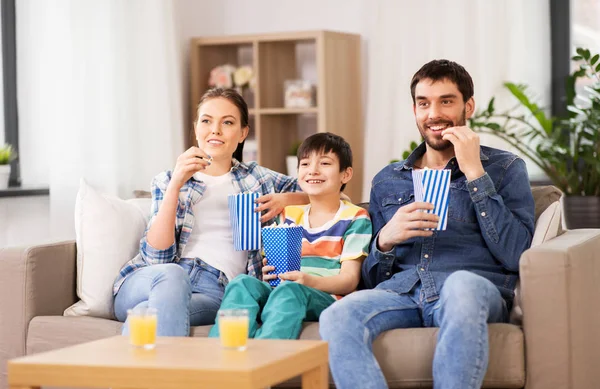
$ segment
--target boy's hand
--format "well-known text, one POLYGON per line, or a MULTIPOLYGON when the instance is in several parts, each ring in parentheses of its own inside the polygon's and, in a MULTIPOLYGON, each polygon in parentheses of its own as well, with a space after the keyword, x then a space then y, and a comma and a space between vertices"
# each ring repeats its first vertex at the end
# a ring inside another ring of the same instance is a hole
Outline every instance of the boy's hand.
POLYGON ((281 193, 274 193, 261 196, 255 202, 261 205, 255 208, 255 212, 268 211, 263 215, 261 217, 261 222, 265 222, 275 217, 281 213, 286 205, 285 196, 287 194, 281 193))
POLYGON ((300 271, 292 271, 284 273, 278 275, 281 280, 292 281, 307 286, 312 287, 314 278, 315 277, 300 271))
POLYGON ((265 222, 281 214, 285 207, 289 205, 297 205, 308 204, 309 200, 307 195, 301 192, 291 192, 287 193, 273 193, 261 196, 255 202, 261 204, 254 210, 257 212, 268 211, 263 215, 261 217, 261 222, 265 222))
POLYGON ((267 281, 272 280, 277 278, 277 275, 273 274, 267 274, 275 270, 275 268, 276 267, 267 265, 267 257, 263 258, 263 265, 262 269, 263 281, 267 281))

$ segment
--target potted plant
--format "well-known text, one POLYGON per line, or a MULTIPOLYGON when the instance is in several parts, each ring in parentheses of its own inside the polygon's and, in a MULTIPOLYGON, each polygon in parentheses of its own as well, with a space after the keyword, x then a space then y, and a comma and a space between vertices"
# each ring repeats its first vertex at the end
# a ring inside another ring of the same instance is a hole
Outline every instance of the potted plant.
POLYGON ((11 145, 6 145, 0 146, 0 190, 9 188, 8 186, 11 170, 10 162, 17 156, 11 145))
POLYGON ((552 183, 564 193, 565 220, 568 228, 600 228, 600 54, 592 55, 588 49, 578 48, 572 60, 579 61, 579 66, 567 79, 567 93, 566 106, 568 114, 561 117, 551 117, 528 96, 526 86, 509 83, 503 84, 518 101, 518 106, 502 112, 496 112, 493 97, 485 110, 477 113, 469 121, 470 128, 480 132, 492 134, 504 140, 542 169, 552 183), (576 91, 577 79, 584 79, 583 91, 576 91))
POLYGON ((287 173, 288 176, 297 178, 297 174, 298 162, 297 153, 300 146, 302 142, 300 141, 295 141, 291 146, 286 157, 286 161, 287 173))

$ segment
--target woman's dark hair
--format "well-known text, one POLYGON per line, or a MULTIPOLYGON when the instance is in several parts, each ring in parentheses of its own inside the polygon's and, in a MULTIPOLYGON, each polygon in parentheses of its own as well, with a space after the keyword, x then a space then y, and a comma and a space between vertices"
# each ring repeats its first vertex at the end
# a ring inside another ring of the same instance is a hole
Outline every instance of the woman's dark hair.
MULTIPOLYGON (((344 172, 347 168, 352 167, 353 159, 351 148, 350 146, 341 136, 327 132, 323 133, 317 133, 310 136, 303 141, 298 150, 297 155, 298 161, 308 157, 313 153, 324 154, 331 152, 337 156, 340 164, 340 172, 344 172)), ((340 190, 343 191, 346 185, 347 184, 343 184, 340 190)))
MULTIPOLYGON (((197 116, 199 113, 200 108, 205 101, 216 98, 224 98, 226 99, 237 107, 240 113, 241 127, 248 127, 249 117, 248 108, 247 104, 241 95, 234 89, 228 88, 229 89, 221 88, 213 88, 208 90, 207 90, 201 98, 197 108, 197 116)), ((245 140, 239 143, 232 157, 241 162, 243 157, 243 151, 245 140)))
POLYGON ((463 96, 463 102, 465 103, 474 95, 474 89, 473 82, 471 77, 464 67, 457 63, 449 60, 442 59, 440 60, 433 60, 422 66, 415 74, 412 79, 410 86, 413 103, 415 105, 415 90, 416 86, 421 80, 430 79, 434 82, 444 80, 448 80, 454 83, 463 96))

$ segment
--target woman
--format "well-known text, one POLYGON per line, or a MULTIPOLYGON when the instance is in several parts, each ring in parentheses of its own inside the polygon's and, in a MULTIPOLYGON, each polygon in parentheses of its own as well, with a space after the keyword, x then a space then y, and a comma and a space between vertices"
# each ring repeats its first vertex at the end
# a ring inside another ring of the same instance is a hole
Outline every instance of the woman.
MULTIPOLYGON (((199 147, 192 147, 179 156, 174 170, 162 173, 155 177, 152 186, 152 216, 140 245, 140 254, 130 261, 122 268, 114 286, 115 300, 115 315, 119 321, 126 321, 128 309, 140 306, 156 307, 158 314, 157 334, 164 336, 188 336, 190 326, 212 324, 220 305, 226 284, 237 275, 245 273, 258 278, 261 273, 262 261, 258 251, 234 251, 227 199, 229 194, 251 191, 261 193, 257 211, 269 210, 260 220, 266 221, 280 213, 287 204, 307 204, 308 197, 301 193, 282 193, 299 191, 296 180, 252 163, 241 163, 244 141, 249 133, 247 104, 234 89, 213 89, 206 92, 199 103, 195 133, 199 147)), ((123 329, 124 334, 128 332, 127 322, 123 329)))

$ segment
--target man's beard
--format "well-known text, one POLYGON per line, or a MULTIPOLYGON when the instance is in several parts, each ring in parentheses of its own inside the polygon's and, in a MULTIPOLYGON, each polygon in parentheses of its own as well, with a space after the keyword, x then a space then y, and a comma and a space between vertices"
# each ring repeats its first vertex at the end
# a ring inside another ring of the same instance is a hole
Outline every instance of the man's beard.
POLYGON ((425 127, 425 126, 444 125, 449 125, 449 127, 453 127, 462 126, 466 125, 466 107, 463 111, 461 118, 455 123, 451 121, 447 120, 442 120, 432 121, 426 122, 422 127, 417 121, 417 126, 421 135, 424 139, 427 145, 434 150, 439 151, 444 151, 454 146, 450 141, 442 139, 435 139, 438 137, 429 129, 429 133, 425 127))

